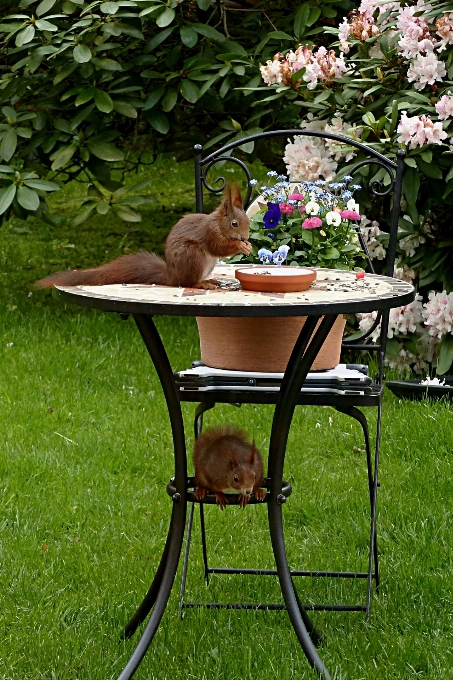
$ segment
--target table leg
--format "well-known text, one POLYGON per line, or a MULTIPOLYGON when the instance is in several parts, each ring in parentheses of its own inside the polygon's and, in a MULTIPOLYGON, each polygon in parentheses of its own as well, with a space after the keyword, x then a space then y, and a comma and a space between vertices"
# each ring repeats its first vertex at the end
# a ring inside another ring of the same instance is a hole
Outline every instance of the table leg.
POLYGON ((278 401, 274 412, 269 449, 269 462, 268 475, 271 479, 270 498, 268 504, 269 525, 274 555, 282 592, 291 622, 308 661, 319 673, 324 680, 330 680, 330 676, 318 654, 307 630, 313 627, 308 615, 299 605, 292 580, 286 554, 282 520, 282 503, 286 500, 280 493, 282 485, 284 461, 287 442, 293 415, 301 387, 311 366, 336 319, 335 314, 324 317, 316 331, 316 325, 320 317, 309 317, 304 325, 291 355, 281 386, 278 401))
POLYGON ((164 394, 170 419, 173 440, 175 461, 175 480, 176 492, 173 496, 173 504, 172 517, 164 553, 153 583, 144 601, 127 627, 138 619, 154 605, 152 613, 139 642, 118 680, 129 680, 138 668, 155 634, 163 615, 171 592, 179 561, 185 531, 186 513, 187 462, 183 418, 170 364, 162 342, 151 316, 136 314, 134 318, 157 372, 164 394))

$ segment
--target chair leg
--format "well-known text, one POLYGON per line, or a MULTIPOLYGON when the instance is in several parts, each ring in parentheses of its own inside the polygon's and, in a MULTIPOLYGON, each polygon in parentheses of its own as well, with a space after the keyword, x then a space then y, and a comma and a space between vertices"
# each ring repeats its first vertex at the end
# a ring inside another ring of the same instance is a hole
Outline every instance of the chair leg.
POLYGON ((379 572, 378 551, 376 525, 376 507, 378 478, 376 464, 379 458, 380 426, 381 407, 379 404, 378 411, 378 424, 376 438, 376 445, 375 468, 374 475, 371 457, 371 449, 369 433, 367 421, 365 415, 357 408, 353 406, 336 407, 336 410, 352 417, 358 421, 362 427, 365 442, 367 466, 370 505, 371 527, 368 578, 366 613, 368 619, 371 599, 371 587, 374 561, 374 572, 375 576, 376 592, 379 593, 379 572))
POLYGON ((193 520, 194 510, 195 503, 191 503, 188 522, 186 537, 186 542, 184 554, 182 574, 180 592, 180 596, 178 608, 178 613, 181 618, 182 612, 184 599, 185 587, 187 575, 187 570, 190 547, 193 520))
POLYGON ((202 503, 199 504, 200 514, 200 521, 201 535, 203 558, 204 570, 204 574, 206 586, 210 585, 209 584, 209 572, 207 552, 206 537, 205 524, 204 511, 204 507, 202 503))

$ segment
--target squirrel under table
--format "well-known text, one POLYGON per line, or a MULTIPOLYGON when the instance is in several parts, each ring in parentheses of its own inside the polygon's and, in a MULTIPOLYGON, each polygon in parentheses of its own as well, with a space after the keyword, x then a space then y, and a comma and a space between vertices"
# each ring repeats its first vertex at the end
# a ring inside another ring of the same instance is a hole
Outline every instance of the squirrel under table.
MULTIPOLYGON (((134 652, 118 679, 127 680, 135 673, 155 634, 167 605, 178 566, 185 530, 189 483, 183 418, 180 403, 181 399, 165 349, 152 319, 154 315, 225 317, 265 317, 308 316, 295 345, 278 392, 271 430, 268 461, 268 492, 265 499, 268 509, 269 528, 278 576, 286 608, 298 639, 309 662, 325 680, 331 677, 314 647, 319 637, 295 591, 287 560, 282 522, 282 506, 288 494, 282 479, 287 441, 294 411, 303 382, 338 315, 389 309, 410 303, 415 297, 414 288, 408 283, 388 277, 366 274, 365 283, 357 281, 354 272, 337 271, 336 276, 341 284, 308 289, 302 293, 287 293, 276 296, 239 290, 204 290, 130 284, 125 285, 57 287, 64 299, 80 305, 120 314, 125 318, 132 314, 158 374, 166 400, 172 432, 175 460, 175 473, 170 485, 172 497, 172 515, 165 548, 154 579, 143 602, 124 631, 127 636, 131 635, 152 609, 152 613, 134 652)), ((216 277, 234 278, 234 267, 222 267, 215 271, 216 277)), ((375 475, 374 486, 378 483, 375 475)))

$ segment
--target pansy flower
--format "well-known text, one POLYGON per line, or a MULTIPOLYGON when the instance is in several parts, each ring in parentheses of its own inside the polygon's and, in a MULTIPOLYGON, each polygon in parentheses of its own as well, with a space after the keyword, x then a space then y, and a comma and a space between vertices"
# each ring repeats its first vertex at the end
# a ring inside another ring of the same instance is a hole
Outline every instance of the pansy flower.
POLYGON ((270 202, 266 204, 268 209, 263 217, 264 223, 266 229, 272 229, 277 226, 281 219, 281 213, 279 204, 270 202))
POLYGON ((274 264, 279 265, 281 265, 286 259, 290 248, 286 245, 283 245, 278 248, 278 250, 274 252, 272 256, 274 264))
POLYGON ((266 265, 271 263, 273 260, 273 253, 265 248, 261 248, 258 252, 258 256, 261 262, 266 265))

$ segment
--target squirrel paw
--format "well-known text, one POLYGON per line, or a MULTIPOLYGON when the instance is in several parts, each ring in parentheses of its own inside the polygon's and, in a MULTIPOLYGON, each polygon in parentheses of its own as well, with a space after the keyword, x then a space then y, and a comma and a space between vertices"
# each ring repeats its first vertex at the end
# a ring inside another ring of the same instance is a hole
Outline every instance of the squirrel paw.
POLYGON ((264 501, 266 496, 266 490, 261 488, 256 488, 258 489, 254 489, 253 493, 255 498, 260 501, 264 501))
POLYGON ((242 254, 249 255, 252 251, 252 245, 247 241, 240 241, 238 245, 239 252, 244 253, 242 254))
POLYGON ((195 491, 195 495, 197 499, 197 500, 202 501, 207 495, 209 490, 207 488, 201 487, 197 487, 195 491))
POLYGON ((216 499, 216 503, 220 508, 223 511, 228 503, 228 500, 226 496, 223 492, 214 492, 214 494, 216 499))
POLYGON ((213 279, 209 279, 194 284, 191 288, 198 289, 210 290, 217 289, 221 283, 217 280, 213 279))
POLYGON ((250 499, 250 496, 247 494, 240 494, 239 499, 239 504, 241 508, 245 508, 248 503, 250 499))

